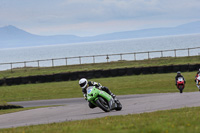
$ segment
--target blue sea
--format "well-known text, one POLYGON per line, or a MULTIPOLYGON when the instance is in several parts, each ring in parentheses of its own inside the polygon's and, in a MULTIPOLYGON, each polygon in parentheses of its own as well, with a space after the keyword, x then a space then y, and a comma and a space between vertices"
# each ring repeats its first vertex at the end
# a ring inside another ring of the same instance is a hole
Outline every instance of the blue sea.
MULTIPOLYGON (((155 37, 147 38, 133 39, 119 40, 111 41, 91 42, 85 43, 63 44, 49 45, 37 47, 12 48, 8 49, 0 49, 0 63, 21 62, 27 61, 38 60, 57 58, 65 58, 82 56, 105 55, 109 54, 132 53, 136 52, 155 51, 165 50, 178 49, 187 48, 200 47, 200 34, 194 34, 190 35, 181 35, 173 36, 155 37)), ((106 55, 101 57, 96 57, 95 59, 91 57, 89 58, 82 58, 80 63, 89 63, 96 62, 94 63, 102 62, 106 62, 106 55)), ((121 59, 124 60, 133 60, 135 59, 134 55, 125 55, 121 58, 118 54, 117 56, 110 56, 108 61, 116 61, 121 59)), ((67 65, 75 64, 79 64, 80 62, 79 58, 75 59, 67 59, 67 65)), ((66 65, 66 60, 55 60, 54 63, 55 66, 62 65, 66 65)), ((53 61, 41 61, 40 64, 42 66, 51 66, 53 61)), ((145 59, 149 56, 146 54, 137 54, 136 57, 137 60, 141 59, 145 59)), ((200 55, 200 48, 195 50, 190 50, 190 55, 200 55)), ((185 56, 189 53, 186 51, 177 51, 176 56, 185 56)), ((162 53, 154 53, 150 54, 150 58, 160 57, 162 53)), ((164 52, 162 56, 174 56, 174 51, 170 52, 164 52)), ((0 70, 10 69, 10 65, 0 65, 0 70)), ((26 66, 34 67, 38 65, 36 61, 35 63, 27 63, 26 66)), ((20 64, 13 64, 12 68, 13 67, 22 67, 25 65, 22 63, 20 64)))

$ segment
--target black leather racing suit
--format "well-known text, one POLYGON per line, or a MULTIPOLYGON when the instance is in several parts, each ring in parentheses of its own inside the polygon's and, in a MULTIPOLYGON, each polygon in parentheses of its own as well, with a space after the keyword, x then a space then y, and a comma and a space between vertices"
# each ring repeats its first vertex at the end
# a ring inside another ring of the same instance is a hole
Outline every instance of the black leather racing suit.
MULTIPOLYGON (((111 92, 107 87, 103 86, 99 83, 92 81, 88 81, 88 85, 86 88, 82 89, 83 94, 85 99, 87 98, 87 91, 86 90, 88 86, 94 86, 97 88, 106 92, 113 97, 114 97, 116 96, 112 93, 111 92)), ((93 105, 90 101, 89 103, 89 107, 91 108, 95 108, 97 106, 93 105)))

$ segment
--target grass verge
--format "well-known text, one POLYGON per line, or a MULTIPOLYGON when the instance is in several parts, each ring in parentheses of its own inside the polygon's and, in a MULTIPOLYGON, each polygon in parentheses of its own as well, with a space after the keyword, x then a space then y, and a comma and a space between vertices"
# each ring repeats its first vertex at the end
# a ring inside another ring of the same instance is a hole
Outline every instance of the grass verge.
MULTIPOLYGON (((0 112, 1 112, 1 110, 8 110, 8 109, 18 109, 18 108, 24 108, 21 106, 20 105, 11 105, 11 104, 9 104, 6 102, 5 101, 0 101, 0 112)), ((1 113, 0 114, 1 114, 1 113)))
MULTIPOLYGON (((117 77, 104 78, 92 79, 91 80, 98 82, 100 82, 103 86, 107 86, 111 91, 117 95, 136 94, 160 93, 177 92, 178 92, 178 90, 175 85, 175 79, 176 73, 169 73, 165 74, 157 74, 141 75, 137 75, 117 77)), ((30 84, 25 85, 5 86, 1 86, 0 89, 0 97, 2 101, 8 101, 6 102, 17 101, 26 101, 35 100, 50 99, 71 98, 78 97, 82 97, 82 90, 79 86, 78 81, 69 81, 65 82, 54 82, 50 83, 30 84)), ((194 77, 196 73, 197 72, 186 72, 182 73, 186 80, 187 81, 186 86, 183 92, 187 92, 198 91, 194 81, 194 77)))
POLYGON ((83 71, 92 70, 102 70, 118 68, 123 68, 128 67, 126 68, 133 67, 141 67, 156 66, 171 65, 186 64, 191 63, 189 64, 194 64, 199 63, 200 57, 200 56, 193 56, 189 57, 177 57, 179 58, 172 57, 168 57, 151 59, 147 60, 131 61, 121 61, 105 63, 90 64, 76 65, 63 66, 55 67, 50 67, 40 68, 39 70, 36 68, 29 67, 25 68, 21 68, 13 69, 13 70, 12 74, 10 70, 4 71, 0 71, 0 79, 5 78, 16 77, 20 77, 38 75, 42 75, 58 73, 65 72, 83 71))
POLYGON ((6 129, 0 129, 0 132, 5 133, 12 133, 10 132, 21 133, 25 132, 32 133, 37 133, 42 131, 44 133, 64 133, 68 132, 73 133, 85 133, 89 132, 102 133, 102 132, 107 133, 125 132, 138 133, 166 133, 170 132, 177 133, 199 133, 200 128, 199 124, 200 114, 199 116, 200 107, 194 107, 192 108, 185 108, 172 110, 160 111, 153 112, 151 113, 133 114, 122 116, 110 116, 102 118, 86 120, 66 122, 62 123, 57 123, 40 125, 23 127, 6 129))

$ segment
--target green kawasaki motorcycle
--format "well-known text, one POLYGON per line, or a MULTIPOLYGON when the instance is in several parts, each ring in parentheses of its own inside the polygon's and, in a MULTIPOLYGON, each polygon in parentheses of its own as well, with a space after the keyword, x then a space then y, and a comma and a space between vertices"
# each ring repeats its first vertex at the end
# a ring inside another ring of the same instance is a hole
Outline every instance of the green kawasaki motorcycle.
POLYGON ((112 110, 120 111, 122 108, 122 106, 120 102, 116 98, 114 99, 107 93, 103 91, 98 89, 94 86, 91 86, 87 88, 87 100, 96 106, 102 109, 103 111, 108 112, 112 110))

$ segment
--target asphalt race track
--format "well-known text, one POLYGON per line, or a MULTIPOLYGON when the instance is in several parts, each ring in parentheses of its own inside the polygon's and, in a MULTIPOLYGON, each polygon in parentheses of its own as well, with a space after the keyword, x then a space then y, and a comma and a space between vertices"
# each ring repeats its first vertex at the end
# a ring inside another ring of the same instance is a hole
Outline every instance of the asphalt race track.
POLYGON ((108 116, 133 114, 147 112, 151 112, 159 110, 176 109, 174 108, 191 107, 200 106, 200 92, 191 92, 185 93, 179 94, 181 93, 167 93, 149 94, 127 95, 122 96, 118 96, 118 98, 122 104, 123 108, 121 111, 113 111, 106 113, 99 108, 91 109, 88 107, 88 103, 82 98, 63 99, 49 100, 32 101, 22 102, 12 102, 12 104, 16 104, 21 105, 25 107, 43 106, 52 105, 62 105, 64 106, 49 107, 45 108, 41 108, 30 110, 13 113, 8 114, 0 115, 0 128, 6 128, 22 126, 42 124, 67 121, 74 120, 78 120, 96 118, 108 116))

